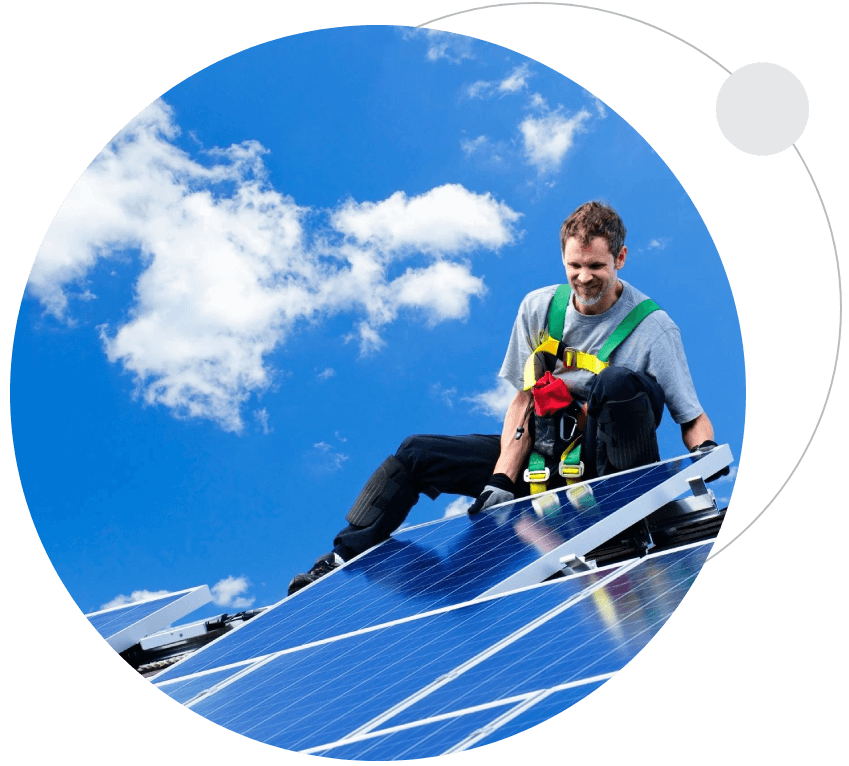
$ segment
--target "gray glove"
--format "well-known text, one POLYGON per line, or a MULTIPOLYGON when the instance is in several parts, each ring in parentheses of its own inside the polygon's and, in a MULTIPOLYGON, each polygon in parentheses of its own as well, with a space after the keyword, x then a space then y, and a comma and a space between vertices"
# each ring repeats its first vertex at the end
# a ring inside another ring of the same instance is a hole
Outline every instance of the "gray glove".
POLYGON ((483 491, 469 508, 467 512, 470 517, 490 507, 503 503, 509 502, 515 499, 515 486, 513 481, 508 478, 505 474, 499 473, 493 475, 489 480, 483 491))

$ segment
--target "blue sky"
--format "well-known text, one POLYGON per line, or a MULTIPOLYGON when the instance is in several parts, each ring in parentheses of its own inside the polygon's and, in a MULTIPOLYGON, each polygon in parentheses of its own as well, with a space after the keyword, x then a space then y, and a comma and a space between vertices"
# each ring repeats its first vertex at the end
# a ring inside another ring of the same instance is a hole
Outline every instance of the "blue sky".
MULTIPOLYGON (((712 240, 684 189, 649 145, 608 107, 565 77, 506 49, 454 35, 388 27, 354 27, 310 33, 268 43, 219 62, 177 86, 141 113, 101 154, 72 190, 42 244, 22 303, 13 353, 11 405, 16 454, 26 499, 43 543, 68 591, 84 612, 139 593, 178 590, 207 582, 218 597, 205 614, 273 603, 283 596, 290 577, 325 552, 366 477, 409 433, 496 433, 509 396, 496 379, 519 301, 530 289, 563 281, 558 238, 559 223, 583 200, 603 197, 618 209, 628 228, 626 278, 661 304, 680 326, 697 391, 718 435, 738 457, 743 433, 745 387, 742 344, 731 292, 712 240)), ((662 458, 685 451, 668 413, 660 431, 662 458)), ((410 523, 441 517, 455 497, 417 504, 410 523)), ((732 481, 714 484, 718 496, 730 495, 732 481)))

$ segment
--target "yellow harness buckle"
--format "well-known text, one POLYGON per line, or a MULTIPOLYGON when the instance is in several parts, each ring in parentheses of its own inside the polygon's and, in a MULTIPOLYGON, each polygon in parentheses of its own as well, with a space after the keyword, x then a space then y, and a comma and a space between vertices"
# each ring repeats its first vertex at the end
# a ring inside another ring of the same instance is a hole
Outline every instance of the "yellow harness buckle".
POLYGON ((580 462, 576 465, 569 465, 564 462, 561 462, 558 467, 558 471, 561 477, 571 479, 583 477, 584 472, 584 467, 583 462, 580 462))
POLYGON ((550 469, 546 467, 542 470, 536 470, 532 471, 529 469, 524 470, 524 481, 528 483, 547 483, 550 477, 550 469))

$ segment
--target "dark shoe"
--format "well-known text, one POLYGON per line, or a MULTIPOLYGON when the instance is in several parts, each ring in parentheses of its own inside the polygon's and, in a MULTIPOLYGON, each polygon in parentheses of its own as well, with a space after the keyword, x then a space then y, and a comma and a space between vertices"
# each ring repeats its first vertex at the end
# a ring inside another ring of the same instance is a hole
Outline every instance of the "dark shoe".
POLYGON ((309 572, 298 574, 293 578, 288 587, 288 595, 290 596, 313 582, 337 568, 345 561, 333 551, 318 558, 309 572))

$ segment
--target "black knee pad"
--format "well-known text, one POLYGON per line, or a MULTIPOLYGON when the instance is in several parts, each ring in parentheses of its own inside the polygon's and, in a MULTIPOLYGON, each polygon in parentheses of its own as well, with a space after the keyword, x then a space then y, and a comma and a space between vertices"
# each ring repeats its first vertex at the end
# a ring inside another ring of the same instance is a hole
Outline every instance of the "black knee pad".
POLYGON ((650 399, 645 392, 641 392, 632 398, 624 401, 609 401, 604 404, 598 417, 598 441, 605 445, 607 460, 620 471, 660 461, 656 433, 656 425, 650 399))
POLYGON ((401 522, 405 518, 410 508, 418 501, 418 492, 411 487, 407 468, 394 456, 390 456, 383 462, 369 479, 346 517, 347 523, 360 527, 371 526, 379 517, 387 515, 394 516, 402 514, 401 522))

